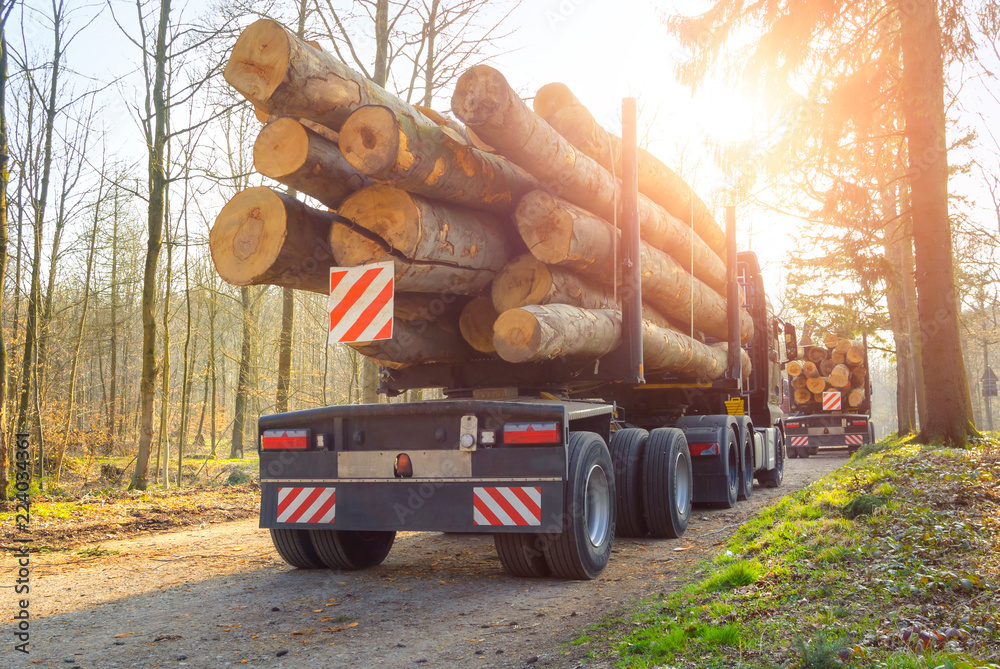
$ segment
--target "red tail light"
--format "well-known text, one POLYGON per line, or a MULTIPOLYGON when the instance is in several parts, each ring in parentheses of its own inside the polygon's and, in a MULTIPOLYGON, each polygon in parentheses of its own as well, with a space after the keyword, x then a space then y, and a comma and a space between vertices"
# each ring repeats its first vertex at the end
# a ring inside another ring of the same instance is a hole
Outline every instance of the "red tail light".
POLYGON ((560 431, 558 422, 544 422, 542 423, 512 423, 504 425, 503 438, 505 444, 558 444, 560 440, 560 431))
POLYGON ((801 426, 797 423, 787 423, 786 426, 788 428, 797 428, 801 426))
POLYGON ((718 455, 720 451, 718 442, 713 442, 711 443, 693 443, 689 444, 690 456, 705 456, 718 455))
POLYGON ((262 450, 304 450, 309 448, 309 435, 310 433, 308 429, 302 429, 300 430, 268 430, 264 431, 261 437, 261 446, 262 450))

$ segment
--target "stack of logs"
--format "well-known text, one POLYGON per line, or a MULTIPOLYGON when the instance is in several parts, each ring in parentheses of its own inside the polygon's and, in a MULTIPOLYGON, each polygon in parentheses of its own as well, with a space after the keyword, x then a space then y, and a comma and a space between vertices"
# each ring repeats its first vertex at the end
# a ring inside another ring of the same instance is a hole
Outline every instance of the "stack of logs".
POLYGON ((798 348, 798 360, 787 362, 786 369, 793 394, 793 401, 799 411, 817 411, 822 408, 824 392, 835 391, 842 393, 841 407, 845 410, 861 408, 866 398, 867 375, 865 350, 862 344, 833 334, 827 334, 822 345, 816 345, 812 342, 804 340, 798 348))
MULTIPOLYGON (((558 358, 593 359, 616 349, 621 339, 621 294, 616 257, 620 236, 615 223, 621 216, 621 140, 605 131, 561 83, 542 87, 530 110, 498 71, 486 66, 473 67, 459 79, 451 107, 464 126, 429 109, 411 106, 365 79, 313 43, 304 42, 273 21, 263 19, 248 27, 236 42, 224 78, 254 105, 259 118, 266 123, 254 145, 254 164, 260 174, 314 198, 330 210, 317 209, 271 187, 252 187, 237 194, 220 212, 209 239, 218 274, 235 286, 267 284, 329 293, 329 268, 389 261, 395 263, 396 321, 393 340, 352 345, 388 367, 492 357, 519 363, 558 358)), ((639 152, 644 369, 677 372, 699 379, 717 379, 726 369, 725 236, 702 201, 673 172, 647 152, 639 152)), ((753 322, 744 310, 740 319, 742 342, 752 338, 753 322)))

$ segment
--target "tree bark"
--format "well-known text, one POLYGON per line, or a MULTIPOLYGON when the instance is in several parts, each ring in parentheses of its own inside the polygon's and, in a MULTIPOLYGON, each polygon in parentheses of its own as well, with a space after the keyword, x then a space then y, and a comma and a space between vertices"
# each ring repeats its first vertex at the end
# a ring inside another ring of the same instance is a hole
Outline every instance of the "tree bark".
POLYGON ((586 309, 617 309, 616 301, 611 291, 600 285, 591 283, 568 271, 546 265, 530 254, 525 254, 508 263, 497 275, 493 282, 491 292, 493 305, 496 311, 501 314, 511 309, 532 304, 565 304, 586 309))
POLYGON ((316 199, 332 209, 337 209, 346 197, 352 193, 374 183, 371 179, 360 173, 346 161, 335 142, 307 127, 295 119, 284 117, 267 124, 258 135, 253 151, 254 166, 259 173, 316 199))
POLYGON ((494 326, 494 345, 501 358, 509 362, 516 363, 547 360, 563 356, 592 358, 606 354, 618 345, 621 335, 620 312, 610 309, 592 310, 561 304, 529 305, 501 313, 494 326))
POLYGON ((491 297, 481 296, 473 299, 464 306, 459 318, 459 327, 464 340, 474 349, 482 353, 491 354, 496 352, 496 348, 493 342, 494 325, 499 315, 494 307, 491 297))
MULTIPOLYGON (((687 183, 661 161, 640 147, 637 152, 639 191, 674 217, 687 222, 704 242, 721 258, 725 257, 726 242, 724 233, 705 204, 687 183)), ((618 175, 622 175, 622 140, 606 131, 582 104, 565 106, 547 119, 556 130, 571 143, 607 169, 618 175)))
POLYGON ((290 288, 282 288, 282 314, 281 329, 279 335, 278 373, 275 408, 276 413, 287 413, 290 391, 291 362, 294 315, 294 290, 290 288))
MULTIPOLYGON (((385 82, 384 55, 376 55, 375 81, 370 81, 348 67, 334 56, 317 49, 296 37, 275 21, 261 18, 245 29, 236 42, 224 72, 225 80, 264 113, 310 119, 337 131, 350 114, 359 107, 366 105, 383 105, 400 112, 418 117, 415 109, 381 87, 385 82)), ((379 50, 386 41, 377 37, 376 46, 379 50)))
MULTIPOLYGON (((484 64, 468 69, 458 81, 452 101, 453 111, 485 141, 540 180, 556 194, 606 219, 614 217, 616 206, 621 207, 620 185, 606 169, 571 145, 524 104, 499 72, 484 64)), ((725 290, 725 264, 691 229, 641 194, 639 201, 640 230, 644 240, 662 250, 683 250, 678 260, 688 271, 692 270, 690 256, 694 256, 693 273, 718 291, 725 290)))
POLYGON ((358 109, 347 119, 340 131, 340 149, 350 165, 361 173, 413 193, 498 214, 509 214, 526 192, 539 187, 538 182, 525 171, 501 157, 480 151, 454 137, 454 133, 439 126, 416 122, 414 118, 381 106, 369 106, 358 109))
POLYGON ((253 187, 240 192, 222 209, 213 226, 209 239, 212 257, 219 275, 232 285, 241 286, 266 284, 299 289, 325 294, 329 294, 329 268, 334 265, 330 239, 330 229, 337 217, 331 213, 313 209, 293 198, 266 187, 253 187))
POLYGON ((712 380, 718 378, 726 371, 728 362, 728 345, 706 345, 682 333, 659 327, 648 321, 644 321, 643 330, 643 352, 644 366, 649 371, 675 372, 688 375, 698 380, 712 380))
POLYGON ((941 30, 935 0, 915 0, 897 3, 903 68, 902 103, 909 159, 911 206, 916 264, 916 284, 922 342, 925 392, 936 400, 927 404, 927 416, 921 416, 921 440, 962 447, 976 431, 970 419, 970 398, 962 353, 958 322, 958 305, 954 280, 952 244, 948 206, 948 171, 941 30))
MULTIPOLYGON (((6 22, 13 5, 2 9, 0 16, 0 313, 4 313, 5 281, 8 253, 8 207, 7 190, 9 183, 9 151, 6 116, 6 91, 8 81, 6 31, 6 22)), ((7 417, 8 359, 6 343, 6 335, 0 326, 0 501, 7 501, 9 459, 6 438, 7 417)))
POLYGON ((238 370, 237 386, 234 405, 234 416, 230 455, 230 459, 243 458, 243 445, 248 407, 253 317, 253 310, 248 287, 242 285, 240 289, 242 321, 242 336, 241 353, 238 370))

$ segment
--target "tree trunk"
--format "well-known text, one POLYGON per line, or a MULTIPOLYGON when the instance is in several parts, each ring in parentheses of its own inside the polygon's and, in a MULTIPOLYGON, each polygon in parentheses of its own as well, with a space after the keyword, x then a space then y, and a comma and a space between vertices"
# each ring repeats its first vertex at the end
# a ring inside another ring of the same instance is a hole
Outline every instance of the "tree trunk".
MULTIPOLYGON (((316 48, 299 39, 273 20, 260 19, 245 29, 236 42, 224 72, 225 80, 257 107, 267 114, 309 119, 337 131, 353 111, 364 105, 383 105, 402 113, 419 117, 413 107, 383 89, 385 70, 378 66, 386 60, 378 54, 373 82, 348 67, 334 56, 316 48)), ((377 49, 387 42, 377 37, 377 49)))
POLYGON ((916 431, 927 412, 922 353, 922 337, 920 336, 915 279, 913 248, 912 221, 908 215, 904 220, 902 247, 901 277, 910 354, 910 365, 916 399, 916 421, 913 425, 916 431))
POLYGON ((148 237, 142 298, 143 343, 142 352, 142 372, 140 382, 140 418, 139 441, 135 467, 129 489, 146 490, 152 434, 153 408, 157 370, 156 363, 156 325, 155 320, 156 274, 164 220, 164 200, 167 183, 165 161, 165 151, 167 140, 166 125, 169 109, 166 99, 167 30, 169 22, 170 0, 161 0, 156 42, 154 83, 150 93, 153 103, 151 133, 147 133, 149 186, 148 237))
MULTIPOLYGON (((903 244, 904 226, 899 219, 887 224, 885 248, 885 254, 889 270, 886 282, 886 300, 896 352, 896 398, 897 434, 902 437, 914 432, 916 428, 915 399, 912 370, 912 363, 903 286, 903 244)), ((893 207, 892 211, 885 211, 896 216, 894 198, 887 198, 886 205, 893 207)), ((846 350, 842 357, 846 360, 846 350)))
POLYGON ((283 413, 288 411, 288 404, 290 388, 292 342, 294 319, 294 291, 290 288, 282 288, 282 319, 279 337, 278 372, 275 409, 276 413, 283 413))
POLYGON ((354 112, 340 129, 340 149, 349 164, 363 174, 407 191, 431 198, 500 214, 509 214, 526 192, 539 187, 538 182, 526 172, 503 158, 473 148, 449 129, 416 121, 411 117, 381 106, 367 106, 354 112))
MULTIPOLYGON (((649 152, 641 148, 637 152, 638 166, 638 187, 640 192, 665 209, 669 214, 688 223, 705 243, 721 258, 725 257, 726 242, 724 233, 705 204, 687 183, 682 180, 677 174, 649 152)), ((606 131, 583 105, 576 104, 556 111, 548 120, 555 129, 571 143, 604 167, 618 175, 622 175, 622 140, 606 131)))
POLYGON ((118 235, 120 210, 120 196, 121 190, 116 182, 114 186, 112 233, 112 254, 110 280, 110 308, 109 347, 110 351, 109 372, 108 431, 109 446, 108 454, 114 453, 118 434, 117 428, 118 414, 117 382, 118 370, 118 310, 119 289, 118 284, 118 247, 119 239, 118 235))
POLYGON ((299 289, 325 294, 329 293, 329 270, 333 264, 333 253, 329 245, 330 229, 337 215, 308 207, 294 198, 265 187, 253 187, 237 193, 221 211, 212 228, 209 239, 212 256, 219 275, 232 285, 241 286, 266 284, 299 289))
POLYGON ((494 325, 499 315, 493 305, 492 298, 487 296, 479 296, 467 303, 460 314, 459 323, 460 332, 467 343, 474 349, 482 353, 491 354, 496 352, 496 348, 493 342, 494 325))
POLYGON ((253 152, 254 166, 259 173, 298 191, 308 194, 332 209, 337 209, 347 196, 360 189, 373 184, 372 180, 360 173, 346 161, 336 143, 327 137, 307 127, 296 119, 284 117, 271 122, 261 130, 255 142, 253 152))
POLYGON ((231 459, 242 458, 244 450, 243 445, 245 433, 246 418, 248 413, 248 398, 249 392, 253 311, 248 287, 244 286, 240 290, 242 312, 242 341, 235 401, 233 428, 230 455, 231 459))
MULTIPOLYGON (((610 173, 589 157, 573 148, 567 141, 525 105, 499 72, 484 64, 468 69, 458 81, 452 101, 453 111, 483 139, 508 158, 532 174, 558 195, 606 219, 615 217, 615 205, 621 206, 620 186, 610 173)), ((644 240, 660 249, 684 249, 678 261, 689 271, 693 257, 693 273, 718 291, 725 290, 725 263, 686 225, 644 196, 639 196, 640 231, 644 240)))
POLYGON ((921 416, 922 440, 961 447, 976 430, 969 418, 970 398, 962 354, 958 322, 958 305, 954 282, 952 243, 948 207, 948 172, 941 31, 935 0, 915 0, 899 4, 900 39, 903 67, 902 99, 910 169, 911 210, 916 261, 916 285, 923 349, 924 392, 936 400, 927 404, 927 416, 921 416))
POLYGON ((621 335, 620 312, 610 309, 592 310, 561 304, 529 305, 501 313, 494 326, 494 345, 501 358, 512 363, 530 362, 553 359, 561 356, 593 358, 601 356, 611 351, 618 345, 621 335))
MULTIPOLYGON (((6 21, 13 6, 12 4, 0 13, 0 313, 4 313, 5 281, 8 252, 8 207, 7 190, 9 182, 9 151, 6 116, 6 92, 8 80, 6 35, 5 31, 6 21)), ((7 418, 8 358, 6 343, 6 335, 0 326, 0 502, 7 500, 9 461, 6 437, 7 418)))
POLYGON ((611 291, 599 285, 590 283, 569 271, 547 266, 530 254, 525 254, 508 263, 497 275, 493 282, 491 291, 493 305, 496 311, 501 314, 511 309, 532 304, 564 304, 586 309, 613 310, 617 308, 616 301, 611 291))

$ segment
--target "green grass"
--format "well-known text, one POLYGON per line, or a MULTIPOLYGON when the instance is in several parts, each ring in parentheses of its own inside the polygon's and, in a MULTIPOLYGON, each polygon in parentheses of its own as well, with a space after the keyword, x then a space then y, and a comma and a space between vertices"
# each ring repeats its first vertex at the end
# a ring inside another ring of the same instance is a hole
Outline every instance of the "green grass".
POLYGON ((619 667, 722 667, 812 669, 869 667, 887 669, 999 669, 1000 641, 1000 443, 981 439, 968 449, 938 449, 896 439, 872 445, 839 470, 774 504, 743 525, 712 562, 702 566, 700 579, 677 592, 644 600, 623 620, 610 624, 590 647, 590 656, 617 655, 619 667), (927 645, 905 641, 902 631, 910 626, 928 635, 927 645))

